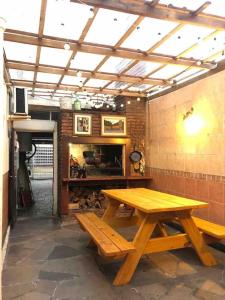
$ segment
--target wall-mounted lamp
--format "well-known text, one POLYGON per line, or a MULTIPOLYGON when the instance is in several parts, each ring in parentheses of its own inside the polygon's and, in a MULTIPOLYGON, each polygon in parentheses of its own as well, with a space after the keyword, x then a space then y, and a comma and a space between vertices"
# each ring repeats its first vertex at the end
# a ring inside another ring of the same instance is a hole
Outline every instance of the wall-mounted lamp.
POLYGON ((183 120, 187 119, 191 114, 193 114, 194 109, 195 108, 191 107, 192 108, 183 115, 183 120))
POLYGON ((192 108, 183 115, 184 126, 185 130, 188 135, 192 135, 196 134, 202 129, 203 125, 203 121, 201 117, 192 113, 194 113, 194 109, 195 108, 191 107, 192 108))

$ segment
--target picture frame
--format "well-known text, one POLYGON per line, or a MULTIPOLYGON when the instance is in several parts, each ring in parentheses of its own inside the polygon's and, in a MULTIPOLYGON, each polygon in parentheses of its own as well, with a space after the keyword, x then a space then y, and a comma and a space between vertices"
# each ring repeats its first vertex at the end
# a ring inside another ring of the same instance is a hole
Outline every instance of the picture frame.
POLYGON ((117 115, 118 116, 110 115, 102 115, 101 118, 101 135, 104 136, 126 136, 126 117, 117 115))
POLYGON ((85 135, 85 136, 93 134, 92 133, 92 115, 86 114, 74 114, 74 123, 73 134, 76 135, 85 135))

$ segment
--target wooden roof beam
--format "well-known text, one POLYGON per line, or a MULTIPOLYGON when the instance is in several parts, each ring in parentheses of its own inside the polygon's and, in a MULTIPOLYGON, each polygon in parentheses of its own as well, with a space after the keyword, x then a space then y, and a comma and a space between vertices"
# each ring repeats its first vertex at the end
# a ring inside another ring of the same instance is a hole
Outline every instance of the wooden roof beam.
MULTIPOLYGON (((112 49, 112 47, 104 45, 100 45, 87 43, 80 44, 76 41, 69 41, 71 48, 71 50, 89 53, 99 54, 101 55, 118 57, 131 59, 134 60, 138 60, 154 62, 169 64, 190 66, 196 64, 197 64, 197 60, 192 59, 182 58, 176 59, 175 57, 169 56, 153 53, 148 53, 144 51, 138 51, 124 48, 112 49)), ((50 37, 43 37, 41 40, 36 36, 25 34, 18 34, 6 31, 4 37, 5 40, 15 42, 33 45, 64 49, 65 42, 61 40, 50 37)), ((202 67, 208 68, 208 65, 203 64, 202 67)))
MULTIPOLYGON (((54 90, 57 86, 57 89, 61 90, 65 90, 69 92, 86 92, 91 93, 106 94, 126 96, 137 97, 146 97, 146 94, 142 93, 131 92, 119 90, 108 89, 104 89, 89 87, 81 87, 69 85, 63 85, 61 84, 58 88, 57 85, 58 84, 37 82, 36 84, 36 88, 47 89, 52 89, 54 90)), ((33 87, 33 82, 31 81, 17 80, 12 80, 12 82, 15 86, 19 86, 31 88, 33 87)))
MULTIPOLYGON (((42 0, 41 5, 40 18, 39 22, 39 26, 38 35, 39 39, 42 39, 44 30, 44 26, 46 13, 47 4, 47 0, 42 0)), ((37 67, 38 65, 40 60, 41 50, 41 46, 38 46, 37 49, 36 58, 36 62, 35 63, 37 67)), ((35 84, 37 76, 37 72, 35 70, 33 80, 34 85, 32 90, 32 94, 34 92, 35 84)))
MULTIPOLYGON (((88 79, 92 79, 90 78, 103 80, 118 81, 125 82, 137 84, 160 84, 164 81, 155 79, 150 79, 148 78, 144 79, 140 77, 137 77, 125 75, 118 75, 111 73, 106 73, 98 72, 94 73, 90 71, 79 70, 80 71, 82 72, 82 76, 88 79)), ((65 72, 64 68, 47 65, 42 65, 36 66, 35 64, 16 61, 7 61, 6 64, 7 68, 11 69, 15 69, 27 71, 34 71, 46 73, 50 73, 62 75, 76 76, 78 70, 69 69, 65 72)))
POLYGON ((191 16, 196 16, 200 14, 202 12, 210 5, 212 4, 210 3, 212 2, 208 1, 204 3, 199 7, 199 8, 189 14, 191 14, 191 16))
POLYGON ((150 1, 145 1, 145 3, 151 7, 152 7, 156 6, 159 2, 161 0, 151 0, 153 1, 148 2, 150 1))
MULTIPOLYGON (((93 6, 122 12, 132 14, 164 20, 187 24, 192 24, 197 25, 219 29, 225 29, 225 18, 206 14, 200 12, 195 16, 191 15, 192 11, 186 9, 174 7, 175 6, 169 6, 161 4, 156 4, 158 5, 152 7, 148 3, 140 1, 134 2, 128 1, 100 0, 82 0, 82 3, 93 6)), ((80 0, 71 0, 71 2, 75 2, 80 3, 80 0)))
MULTIPOLYGON (((98 8, 94 8, 93 15, 93 17, 88 19, 88 20, 84 28, 78 41, 78 44, 81 44, 84 40, 95 18, 97 14, 98 10, 98 8)), ((64 72, 60 78, 57 86, 59 86, 61 83, 63 79, 66 74, 66 73, 69 68, 71 63, 71 59, 72 59, 76 56, 77 52, 77 49, 74 49, 70 57, 64 70, 64 72)), ((54 96, 56 89, 55 89, 52 96, 54 96)))

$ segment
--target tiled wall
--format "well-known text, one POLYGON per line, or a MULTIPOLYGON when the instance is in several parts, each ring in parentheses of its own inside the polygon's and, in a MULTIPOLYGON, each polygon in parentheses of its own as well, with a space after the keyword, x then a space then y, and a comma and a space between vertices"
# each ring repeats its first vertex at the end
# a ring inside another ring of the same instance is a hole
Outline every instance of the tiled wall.
POLYGON ((225 224, 225 194, 224 190, 225 178, 225 70, 215 75, 202 80, 174 92, 151 101, 147 105, 147 112, 146 157, 147 165, 153 177, 152 188, 171 193, 202 200, 209 202, 209 208, 199 210, 198 214, 205 218, 221 224, 225 224), (194 110, 192 115, 201 120, 201 128, 196 132, 191 134, 186 131, 185 124, 183 117, 193 107, 194 110))

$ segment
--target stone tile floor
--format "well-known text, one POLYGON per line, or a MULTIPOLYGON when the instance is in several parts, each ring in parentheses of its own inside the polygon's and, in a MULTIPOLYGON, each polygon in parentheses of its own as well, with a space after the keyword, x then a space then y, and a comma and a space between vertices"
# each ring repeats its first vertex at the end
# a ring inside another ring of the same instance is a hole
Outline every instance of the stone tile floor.
POLYGON ((213 253, 219 262, 217 266, 209 268, 202 266, 192 249, 185 249, 146 256, 140 262, 132 280, 128 285, 120 287, 111 286, 113 279, 121 262, 107 263, 97 256, 96 251, 86 248, 88 237, 76 223, 67 220, 61 223, 56 219, 48 217, 34 217, 32 218, 20 218, 15 228, 11 231, 6 260, 3 272, 3 300, 17 299, 22 300, 41 300, 54 299, 67 300, 71 299, 78 300, 154 300, 158 299, 163 300, 225 300, 225 253, 212 249, 213 253))
POLYGON ((52 190, 52 186, 53 182, 52 179, 43 179, 39 180, 31 180, 31 184, 33 195, 34 200, 35 202, 33 206, 29 208, 24 209, 20 209, 18 212, 18 216, 22 217, 45 216, 51 216, 52 214, 52 203, 53 199, 52 190))

